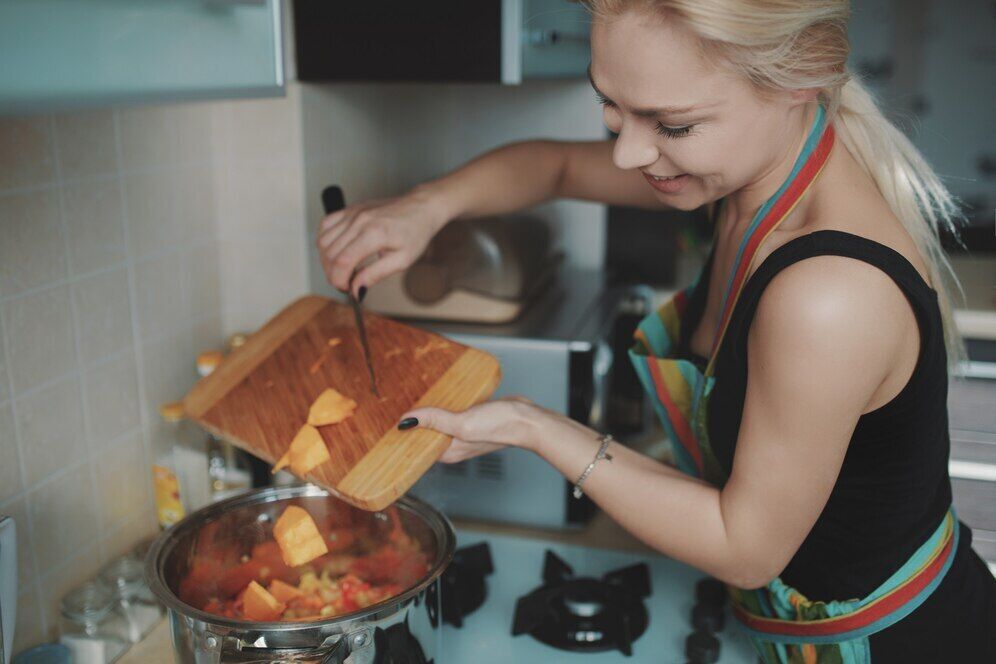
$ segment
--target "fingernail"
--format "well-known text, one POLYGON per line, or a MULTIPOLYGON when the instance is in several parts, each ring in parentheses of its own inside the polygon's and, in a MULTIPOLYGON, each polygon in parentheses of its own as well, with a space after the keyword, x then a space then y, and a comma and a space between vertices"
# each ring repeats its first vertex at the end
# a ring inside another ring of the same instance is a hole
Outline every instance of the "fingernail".
POLYGON ((361 286, 358 290, 358 301, 362 303, 367 291, 367 287, 365 286, 361 286))
POLYGON ((398 425, 398 430, 405 430, 410 429, 418 425, 418 419, 414 417, 409 417, 400 421, 398 425))

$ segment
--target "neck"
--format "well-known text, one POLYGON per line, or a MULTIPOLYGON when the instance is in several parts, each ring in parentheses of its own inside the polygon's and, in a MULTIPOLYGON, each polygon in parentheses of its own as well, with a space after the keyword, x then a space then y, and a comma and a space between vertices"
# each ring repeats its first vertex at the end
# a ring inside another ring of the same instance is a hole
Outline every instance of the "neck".
MULTIPOLYGON (((790 122, 781 148, 761 174, 750 183, 727 196, 721 221, 729 233, 739 236, 750 223, 756 213, 765 202, 774 195, 789 176, 795 163, 805 144, 815 118, 815 108, 811 106, 804 106, 794 113, 790 122)), ((786 224, 792 223, 787 219, 786 224)))

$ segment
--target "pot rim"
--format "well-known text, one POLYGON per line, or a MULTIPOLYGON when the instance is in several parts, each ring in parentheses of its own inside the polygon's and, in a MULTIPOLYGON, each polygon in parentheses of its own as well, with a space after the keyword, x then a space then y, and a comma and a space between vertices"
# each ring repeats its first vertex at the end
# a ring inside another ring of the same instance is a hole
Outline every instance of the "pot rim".
POLYGON ((320 620, 267 622, 233 619, 203 611, 181 601, 166 582, 162 568, 166 557, 177 539, 176 533, 200 526, 230 508, 302 497, 328 497, 338 499, 332 492, 308 482, 290 485, 265 487, 246 492, 204 507, 190 514, 172 527, 159 535, 151 546, 145 560, 145 580, 154 595, 171 610, 202 622, 232 630, 294 631, 304 628, 314 628, 355 621, 383 611, 389 606, 402 604, 421 593, 440 577, 453 558, 455 547, 455 533, 448 518, 428 503, 412 495, 404 495, 394 502, 394 506, 412 511, 422 517, 437 537, 437 553, 435 562, 423 579, 403 592, 360 610, 320 620))

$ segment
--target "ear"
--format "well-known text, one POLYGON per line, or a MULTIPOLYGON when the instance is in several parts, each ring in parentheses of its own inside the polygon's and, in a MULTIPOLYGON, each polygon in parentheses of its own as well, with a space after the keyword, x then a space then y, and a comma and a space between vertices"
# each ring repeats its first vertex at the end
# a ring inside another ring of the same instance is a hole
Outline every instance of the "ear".
POLYGON ((819 94, 820 90, 819 88, 805 88, 807 89, 794 90, 788 91, 788 98, 792 106, 809 104, 815 102, 819 94))

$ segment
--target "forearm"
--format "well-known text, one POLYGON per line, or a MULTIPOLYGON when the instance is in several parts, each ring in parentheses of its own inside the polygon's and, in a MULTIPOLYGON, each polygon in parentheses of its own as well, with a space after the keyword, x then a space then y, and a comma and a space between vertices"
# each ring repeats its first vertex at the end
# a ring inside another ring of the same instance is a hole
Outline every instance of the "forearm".
MULTIPOLYGON (((757 579, 750 565, 744 561, 736 542, 730 539, 724 516, 720 491, 711 485, 651 459, 615 442, 608 450, 614 459, 599 461, 583 485, 584 490, 611 518, 648 545, 676 559, 692 565, 724 581, 740 586, 756 585, 757 579)), ((568 479, 574 481, 594 458, 599 446, 596 434, 591 430, 567 419, 549 417, 538 431, 534 450, 568 479)))
POLYGON ((556 196, 565 166, 563 143, 545 140, 534 140, 509 144, 485 153, 438 179, 419 185, 416 189, 430 194, 439 204, 446 219, 466 218, 510 213, 540 204, 556 196))

